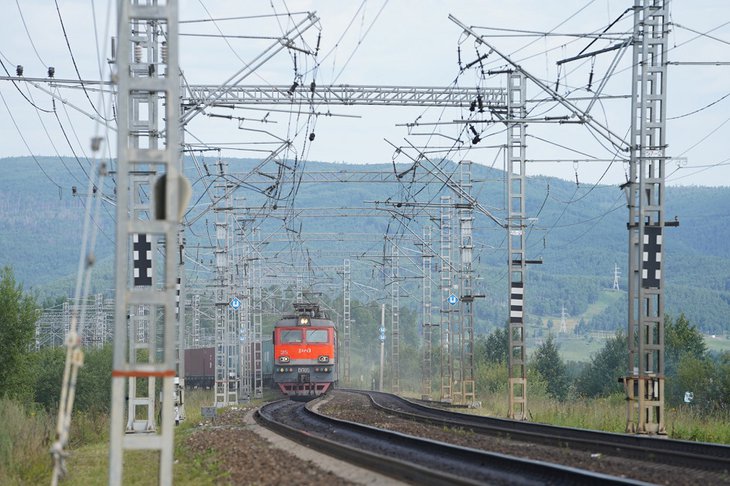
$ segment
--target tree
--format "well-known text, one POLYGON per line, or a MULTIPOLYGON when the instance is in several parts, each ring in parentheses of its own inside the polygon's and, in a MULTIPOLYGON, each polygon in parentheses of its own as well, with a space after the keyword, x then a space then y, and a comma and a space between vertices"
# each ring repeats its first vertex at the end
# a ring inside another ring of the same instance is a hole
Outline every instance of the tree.
POLYGON ((503 363, 507 362, 509 345, 508 330, 505 326, 504 328, 498 328, 485 338, 479 335, 475 344, 475 348, 477 360, 489 363, 503 363))
POLYGON ((626 369, 628 365, 628 345, 626 336, 620 330, 613 338, 609 339, 601 350, 593 356, 590 363, 582 372, 576 381, 576 390, 580 395, 592 397, 603 396, 622 391, 622 388, 617 379, 626 374, 626 369))
POLYGON ((539 346, 535 353, 533 360, 533 366, 546 381, 548 394, 559 400, 565 399, 569 390, 569 382, 565 366, 559 354, 558 347, 552 334, 550 334, 546 340, 539 346))
POLYGON ((665 375, 676 375, 677 367, 683 355, 687 354, 699 359, 704 359, 707 355, 707 348, 702 335, 695 325, 691 324, 682 312, 676 319, 672 319, 670 315, 665 315, 665 375))
POLYGON ((708 358, 707 348, 702 335, 695 325, 691 324, 682 312, 675 320, 665 314, 665 374, 666 378, 665 391, 665 399, 669 405, 677 405, 683 402, 684 392, 689 391, 694 392, 697 399, 696 404, 702 403, 702 408, 710 408, 712 402, 717 396, 716 385, 713 381, 712 376, 713 365, 708 358))
POLYGON ((0 366, 0 394, 5 394, 9 397, 20 399, 32 399, 32 387, 30 359, 29 355, 30 347, 33 342, 37 317, 37 309, 34 297, 24 294, 21 284, 16 284, 12 269, 6 266, 0 272, 0 357, 2 357, 2 366, 0 366))

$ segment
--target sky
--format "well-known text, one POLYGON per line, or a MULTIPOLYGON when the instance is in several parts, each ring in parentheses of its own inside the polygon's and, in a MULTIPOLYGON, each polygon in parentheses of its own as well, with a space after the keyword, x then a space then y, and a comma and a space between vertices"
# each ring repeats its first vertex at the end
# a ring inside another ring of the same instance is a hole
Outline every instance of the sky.
MULTIPOLYGON (((634 3, 630 0, 491 0, 453 2, 430 0, 301 0, 239 1, 181 0, 181 66, 187 83, 219 85, 261 53, 308 11, 315 11, 320 21, 293 42, 301 49, 314 51, 319 40, 318 56, 285 49, 250 75, 242 84, 289 85, 295 80, 294 52, 301 83, 406 86, 505 87, 505 74, 482 75, 478 66, 459 72, 459 51, 464 66, 490 50, 478 45, 447 17, 451 14, 467 25, 477 26, 484 40, 565 97, 590 98, 619 50, 566 64, 559 71, 556 62, 582 52, 605 48, 626 38, 632 26, 630 13, 618 20, 605 39, 589 46, 590 39, 575 34, 600 32, 634 3), (257 16, 228 21, 229 17, 257 16)), ((298 112, 210 109, 206 113, 245 118, 244 122, 198 115, 187 127, 186 142, 225 147, 221 157, 261 157, 283 139, 294 142, 287 156, 317 161, 359 163, 408 163, 414 151, 395 152, 394 146, 417 146, 431 158, 467 159, 488 166, 503 168, 505 133, 499 124, 474 124, 482 139, 475 145, 464 124, 452 122, 472 116, 467 109, 335 106, 302 107, 298 112)), ((13 77, 16 65, 24 65, 24 77, 46 77, 47 66, 54 66, 57 79, 109 79, 110 37, 115 35, 114 3, 95 0, 4 0, 4 20, 0 38, 0 59, 13 77)), ((730 65, 678 65, 668 66, 667 111, 667 184, 730 186, 730 65)), ((36 155, 89 156, 89 139, 105 130, 88 115, 111 113, 111 98, 51 84, 0 81, 0 157, 36 155), (49 91, 57 94, 56 115, 49 91)), ((579 124, 532 123, 527 126, 528 175, 540 174, 589 183, 620 184, 626 181, 626 155, 579 124)), ((672 62, 730 62, 730 4, 725 0, 672 0, 668 58, 672 62)), ((625 53, 602 93, 611 96, 594 104, 590 115, 623 137, 629 128, 630 52, 625 53)), ((527 83, 528 110, 537 117, 559 117, 567 113, 534 83, 527 83)), ((507 62, 494 52, 481 62, 485 71, 505 69, 507 62)), ((575 101, 584 108, 589 101, 575 101)), ((108 147, 115 147, 112 133, 108 147)))

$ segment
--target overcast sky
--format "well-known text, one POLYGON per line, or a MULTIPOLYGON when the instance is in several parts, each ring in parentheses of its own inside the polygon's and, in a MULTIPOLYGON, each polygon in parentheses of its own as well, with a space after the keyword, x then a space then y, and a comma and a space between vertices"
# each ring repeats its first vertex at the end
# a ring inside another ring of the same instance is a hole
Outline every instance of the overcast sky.
MULTIPOLYGON (((320 21, 295 42, 298 47, 313 50, 321 33, 318 59, 297 52, 297 69, 303 83, 363 85, 505 87, 505 75, 482 76, 479 68, 460 73, 457 52, 460 46, 463 65, 489 50, 478 46, 447 18, 450 13, 468 25, 559 34, 599 33, 633 4, 633 0, 492 0, 451 2, 430 0, 304 1, 234 1, 181 0, 180 20, 196 20, 291 12, 291 16, 181 24, 182 34, 268 37, 263 39, 182 36, 181 66, 190 84, 220 84, 252 60, 307 11, 315 11, 320 21)), ((375 163, 408 162, 406 154, 395 155, 389 141, 397 145, 412 144, 424 148, 432 158, 469 159, 488 166, 502 167, 505 136, 500 125, 477 124, 482 140, 474 146, 463 124, 433 125, 469 117, 468 109, 367 108, 348 106, 302 107, 302 114, 270 112, 267 125, 258 122, 267 112, 240 109, 208 111, 248 119, 240 127, 237 121, 199 116, 189 125, 185 141, 232 147, 223 156, 262 157, 261 151, 285 138, 295 141, 289 156, 329 162, 375 163), (400 125, 417 121, 423 125, 410 129, 400 125), (313 131, 317 137, 310 144, 305 137, 313 131)), ((730 96, 730 66, 671 65, 668 69, 668 157, 667 171, 669 184, 730 185, 730 96)), ((94 111, 82 92, 52 88, 70 104, 57 103, 57 113, 66 132, 65 136, 54 114, 39 112, 19 94, 19 89, 41 109, 52 109, 51 96, 29 84, 0 81, 0 156, 57 155, 88 154, 88 141, 99 129, 86 114, 94 111)), ((533 124, 528 126, 527 153, 530 174, 544 174, 582 182, 619 184, 625 181, 624 155, 582 126, 533 124)), ((23 64, 26 77, 46 77, 47 66, 53 66, 58 79, 72 79, 77 77, 54 2, 43 0, 3 0, 3 28, 0 32, 0 58, 13 76, 16 64, 23 64)), ((577 55, 591 40, 573 35, 531 36, 481 27, 487 41, 564 95, 585 98, 592 68, 594 91, 618 51, 568 64, 559 72, 555 61, 577 55)), ((671 2, 670 61, 730 61, 730 5, 727 0, 675 0, 671 2)), ((61 17, 82 79, 109 79, 109 37, 116 35, 113 2, 86 0, 57 0, 61 17)), ((630 93, 630 54, 625 53, 604 92, 615 97, 595 104, 590 114, 624 137, 629 125, 628 101, 619 97, 630 93)), ((282 51, 242 84, 288 85, 295 79, 293 51, 282 51)), ((632 19, 629 13, 610 30, 610 36, 588 48, 600 49, 617 43, 631 31, 632 19)), ((528 105, 535 116, 561 116, 567 112, 549 101, 528 105)), ((485 70, 503 68, 506 62, 493 53, 483 62, 485 70)), ((535 100, 548 96, 533 84, 528 84, 528 99, 535 100)), ((88 92, 95 105, 103 113, 97 93, 88 92)))

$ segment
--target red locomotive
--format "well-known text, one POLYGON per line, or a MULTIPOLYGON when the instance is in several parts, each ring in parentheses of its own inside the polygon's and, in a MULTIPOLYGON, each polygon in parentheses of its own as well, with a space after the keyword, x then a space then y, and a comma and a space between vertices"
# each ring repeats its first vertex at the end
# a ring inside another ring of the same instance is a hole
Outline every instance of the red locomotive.
POLYGON ((275 323, 273 336, 274 348, 274 365, 273 380, 284 394, 293 397, 313 397, 327 392, 337 381, 337 338, 335 325, 319 308, 317 304, 298 304, 294 304, 296 314, 285 316, 275 323))

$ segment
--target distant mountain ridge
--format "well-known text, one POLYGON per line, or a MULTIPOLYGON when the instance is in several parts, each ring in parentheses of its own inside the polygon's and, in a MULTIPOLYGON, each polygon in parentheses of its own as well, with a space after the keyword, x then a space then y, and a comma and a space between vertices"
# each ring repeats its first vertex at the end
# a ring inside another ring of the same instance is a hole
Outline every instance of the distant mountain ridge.
MULTIPOLYGON (((601 291, 612 288, 614 263, 620 267, 620 289, 626 291, 628 214, 623 193, 617 186, 578 185, 573 181, 539 176, 527 178, 527 215, 535 219, 528 231, 527 257, 544 261, 528 269, 527 312, 531 319, 558 317, 564 304, 573 318, 581 317, 600 296, 601 291)), ((19 281, 46 294, 69 292, 78 263, 88 180, 82 170, 90 171, 87 161, 37 156, 41 169, 31 157, 0 159, 3 176, 0 180, 0 265, 12 265, 19 281)), ((675 315, 681 312, 707 332, 730 332, 730 198, 730 188, 704 187, 667 187, 665 219, 679 218, 679 227, 665 229, 663 268, 666 292, 666 311, 675 315)), ((506 254, 504 248, 504 232, 481 216, 475 221, 474 238, 479 290, 487 296, 477 307, 477 317, 489 327, 500 324, 506 314, 506 254)), ((394 201, 411 197, 405 180, 403 184, 339 183, 309 185, 298 190, 295 207, 364 207, 364 201, 394 201)), ((99 263, 96 284, 100 290, 111 289, 114 225, 112 219, 115 208, 107 204, 98 223, 100 231, 96 254, 99 263)), ((491 182, 475 185, 474 192, 481 204, 503 214, 503 172, 474 164, 472 178, 491 182)), ((307 219, 310 230, 382 234, 387 227, 382 218, 339 219, 333 223, 307 219)), ((586 325, 598 329, 625 329, 625 300, 586 320, 586 325)), ((306 170, 349 171, 395 170, 391 164, 365 165, 306 162, 306 170)), ((255 165, 254 160, 230 159, 231 169, 244 172, 255 165)), ((420 233, 420 222, 413 222, 409 231, 402 228, 404 219, 391 223, 390 230, 420 233)), ((249 194, 247 199, 252 206, 266 201, 262 194, 249 194)), ((193 202, 202 194, 203 184, 197 183, 193 202)), ((443 192, 421 193, 436 201, 443 192)), ((105 193, 113 192, 112 178, 107 178, 105 193)), ((419 167, 406 177, 419 177, 424 169, 419 167)), ((453 164, 444 165, 446 172, 456 171, 453 164)), ((197 236, 189 234, 188 244, 195 244, 197 236)), ((199 177, 190 175, 194 183, 199 177)))

